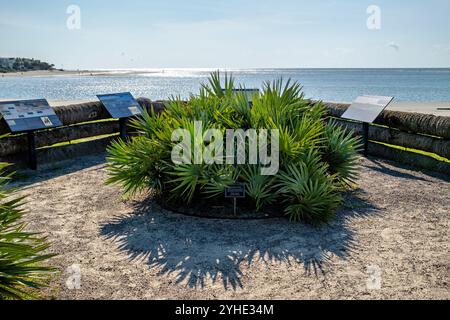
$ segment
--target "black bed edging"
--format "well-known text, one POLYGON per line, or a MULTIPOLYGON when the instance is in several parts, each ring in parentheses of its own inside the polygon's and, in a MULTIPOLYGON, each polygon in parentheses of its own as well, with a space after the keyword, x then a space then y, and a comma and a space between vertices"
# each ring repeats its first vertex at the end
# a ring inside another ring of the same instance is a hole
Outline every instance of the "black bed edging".
POLYGON ((206 219, 219 220, 264 220, 284 218, 286 216, 282 213, 262 213, 258 216, 243 216, 238 214, 234 217, 231 213, 228 215, 223 215, 199 214, 193 213, 199 211, 204 211, 199 209, 199 207, 191 207, 175 206, 163 201, 157 201, 158 205, 160 205, 163 209, 179 214, 186 216, 206 219), (189 210, 183 210, 183 208, 191 209, 189 210))

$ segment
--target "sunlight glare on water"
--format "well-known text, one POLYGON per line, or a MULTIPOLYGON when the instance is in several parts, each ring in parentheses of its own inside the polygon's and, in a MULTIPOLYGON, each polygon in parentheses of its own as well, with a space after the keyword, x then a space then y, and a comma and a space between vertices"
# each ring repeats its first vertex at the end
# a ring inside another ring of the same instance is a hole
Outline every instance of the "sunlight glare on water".
MULTIPOLYGON (((328 101, 350 102, 362 94, 374 95, 395 96, 397 101, 450 101, 450 69, 235 69, 229 69, 235 78, 237 83, 249 88, 262 88, 264 81, 271 81, 281 77, 286 80, 290 78, 301 83, 304 87, 305 97, 328 101)), ((5 77, 0 77, 0 99, 40 98, 41 97, 53 100, 64 100, 95 99, 97 94, 130 91, 135 97, 147 97, 154 100, 163 99, 173 96, 188 97, 190 93, 198 93, 201 83, 207 82, 209 74, 215 69, 135 69, 133 70, 104 70, 103 75, 93 76, 77 76, 5 77)))

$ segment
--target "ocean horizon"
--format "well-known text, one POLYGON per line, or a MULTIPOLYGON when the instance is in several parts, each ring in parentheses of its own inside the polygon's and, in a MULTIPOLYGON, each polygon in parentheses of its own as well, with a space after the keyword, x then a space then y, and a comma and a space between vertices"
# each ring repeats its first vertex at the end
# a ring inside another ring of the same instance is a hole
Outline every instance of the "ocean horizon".
POLYGON ((62 75, 52 75, 30 76, 26 74, 19 76, 10 76, 0 77, 0 99, 12 99, 45 98, 53 100, 94 100, 98 94, 129 91, 136 97, 145 97, 155 100, 161 100, 176 96, 186 99, 191 94, 197 94, 202 84, 206 82, 210 73, 215 70, 231 73, 236 80, 236 85, 241 85, 247 88, 262 88, 264 82, 279 79, 298 81, 302 86, 306 97, 319 100, 328 101, 351 102, 358 96, 363 94, 372 95, 394 96, 397 101, 426 102, 450 102, 450 68, 261 68, 249 69, 199 68, 144 68, 142 69, 95 69, 92 76, 73 73, 62 75))

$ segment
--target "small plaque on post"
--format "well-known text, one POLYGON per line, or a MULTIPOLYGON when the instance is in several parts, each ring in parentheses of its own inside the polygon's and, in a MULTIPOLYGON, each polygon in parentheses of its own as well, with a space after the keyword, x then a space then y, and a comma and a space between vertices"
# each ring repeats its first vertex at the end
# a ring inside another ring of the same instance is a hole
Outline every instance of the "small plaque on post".
POLYGON ((230 198, 241 199, 245 198, 246 194, 246 191, 245 184, 239 183, 226 188, 225 189, 225 198, 230 198))

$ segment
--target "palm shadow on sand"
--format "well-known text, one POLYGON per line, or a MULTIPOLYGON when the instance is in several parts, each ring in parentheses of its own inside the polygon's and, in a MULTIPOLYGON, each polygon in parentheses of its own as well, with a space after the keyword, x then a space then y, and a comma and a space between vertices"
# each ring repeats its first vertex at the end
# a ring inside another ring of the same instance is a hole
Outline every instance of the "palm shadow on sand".
POLYGON ((222 281, 225 289, 243 288, 241 266, 245 264, 250 266, 255 260, 288 264, 301 263, 308 274, 325 275, 331 264, 329 258, 333 255, 345 260, 356 246, 353 232, 345 226, 348 216, 374 214, 378 210, 355 195, 345 202, 351 204, 341 209, 336 220, 329 225, 318 228, 298 223, 293 223, 283 218, 262 220, 223 220, 195 218, 172 213, 161 208, 151 200, 134 203, 135 212, 128 216, 117 217, 101 227, 101 234, 115 243, 118 247, 129 255, 130 261, 141 260, 157 271, 159 276, 175 274, 177 283, 186 283, 190 288, 203 287, 209 282, 222 281))

